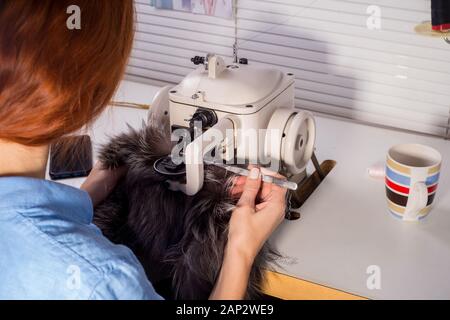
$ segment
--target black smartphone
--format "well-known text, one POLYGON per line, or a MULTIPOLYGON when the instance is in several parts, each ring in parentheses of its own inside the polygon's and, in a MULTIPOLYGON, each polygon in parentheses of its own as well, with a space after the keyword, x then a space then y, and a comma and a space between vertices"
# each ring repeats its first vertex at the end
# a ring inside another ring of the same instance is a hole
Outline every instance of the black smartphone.
POLYGON ((58 180, 72 178, 84 177, 88 176, 92 169, 93 165, 93 153, 91 140, 88 135, 82 135, 80 136, 70 136, 61 138, 51 145, 50 158, 50 166, 49 175, 52 180, 58 180))

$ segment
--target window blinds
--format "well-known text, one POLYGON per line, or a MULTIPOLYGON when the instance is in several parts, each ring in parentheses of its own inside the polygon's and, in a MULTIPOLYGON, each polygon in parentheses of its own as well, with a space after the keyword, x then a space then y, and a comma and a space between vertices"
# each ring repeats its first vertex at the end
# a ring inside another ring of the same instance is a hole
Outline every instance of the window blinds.
MULTIPOLYGON (((271 66, 296 75, 296 107, 322 114, 441 136, 449 138, 450 100, 450 46, 443 39, 420 36, 414 32, 415 26, 425 20, 430 20, 430 0, 237 0, 237 32, 239 56, 247 58, 254 65, 271 66)), ((191 57, 213 52, 231 60, 235 38, 235 21, 184 12, 161 10, 152 7, 149 0, 136 0, 137 12, 137 31, 135 44, 127 71, 128 78, 157 85, 175 84, 196 67, 190 61, 191 57)))

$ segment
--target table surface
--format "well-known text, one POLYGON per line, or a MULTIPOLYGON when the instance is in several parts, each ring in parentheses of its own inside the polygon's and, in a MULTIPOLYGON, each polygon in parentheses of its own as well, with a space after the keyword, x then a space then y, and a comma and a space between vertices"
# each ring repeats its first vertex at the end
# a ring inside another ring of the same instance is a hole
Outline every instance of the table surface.
MULTIPOLYGON (((302 219, 295 221, 284 221, 269 241, 285 256, 275 268, 277 272, 365 297, 377 299, 439 299, 450 298, 450 201, 450 173, 447 168, 446 160, 450 158, 450 142, 442 139, 363 125, 327 118, 317 117, 317 155, 320 161, 331 159, 337 161, 336 166, 300 210, 302 219), (442 153, 444 160, 439 188, 434 208, 428 217, 420 222, 414 223, 403 222, 390 215, 387 210, 383 180, 369 178, 367 168, 375 164, 383 164, 387 151, 391 146, 400 143, 420 143, 430 145, 442 153), (379 267, 381 288, 370 290, 367 285, 369 266, 379 267)), ((114 135, 127 129, 127 124, 138 128, 146 118, 147 111, 128 108, 111 108, 102 115, 89 130, 96 149, 114 135)), ((124 81, 116 97, 120 101, 149 104, 158 88, 132 82, 124 81)), ((62 182, 74 186, 79 186, 84 179, 73 179, 62 182)))

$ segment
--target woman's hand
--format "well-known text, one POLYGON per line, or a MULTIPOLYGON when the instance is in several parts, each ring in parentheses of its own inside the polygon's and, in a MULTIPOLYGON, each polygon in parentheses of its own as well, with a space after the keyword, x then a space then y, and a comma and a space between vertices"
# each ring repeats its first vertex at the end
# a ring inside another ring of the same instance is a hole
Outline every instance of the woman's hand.
POLYGON ((117 169, 110 170, 102 168, 100 163, 98 161, 92 170, 90 174, 80 188, 85 191, 90 195, 94 208, 101 203, 102 203, 115 187, 120 179, 123 177, 126 172, 126 168, 122 167, 117 169))
MULTIPOLYGON (((265 183, 261 181, 261 171, 257 168, 252 168, 249 177, 239 177, 236 181, 232 192, 234 195, 241 194, 236 208, 232 214, 229 226, 228 246, 242 253, 248 260, 252 262, 261 249, 263 245, 276 228, 283 220, 285 216, 286 204, 286 194, 287 190, 271 183, 265 183)), ((278 178, 285 178, 270 172, 263 172, 264 174, 276 176, 278 178)))
MULTIPOLYGON (((226 247, 221 271, 213 291, 209 299, 240 299, 244 298, 248 283, 249 276, 252 265, 255 258, 268 238, 283 220, 285 215, 286 202, 286 194, 287 190, 273 184, 266 183, 262 183, 261 178, 261 171, 257 168, 252 168, 248 178, 240 177, 236 180, 232 191, 232 195, 241 195, 236 208, 233 212, 230 220, 229 227, 228 242, 226 247)), ((279 178, 283 178, 282 176, 271 174, 279 178)))

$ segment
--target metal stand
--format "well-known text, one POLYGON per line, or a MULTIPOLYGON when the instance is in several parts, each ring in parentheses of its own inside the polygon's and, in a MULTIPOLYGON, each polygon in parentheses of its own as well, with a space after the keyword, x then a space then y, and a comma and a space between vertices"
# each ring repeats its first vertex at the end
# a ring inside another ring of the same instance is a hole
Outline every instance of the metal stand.
POLYGON ((315 152, 313 152, 311 159, 314 166, 319 177, 321 181, 325 179, 325 175, 326 176, 321 167, 319 163, 315 154, 315 152))

